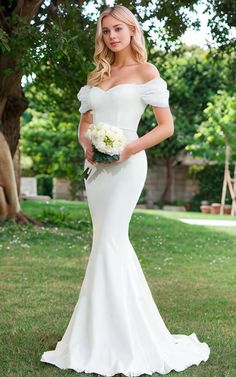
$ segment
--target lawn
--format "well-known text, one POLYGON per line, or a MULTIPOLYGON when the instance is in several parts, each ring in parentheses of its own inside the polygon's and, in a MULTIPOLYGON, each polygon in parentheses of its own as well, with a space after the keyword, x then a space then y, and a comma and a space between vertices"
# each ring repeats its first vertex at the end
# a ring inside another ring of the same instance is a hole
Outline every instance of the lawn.
MULTIPOLYGON (((23 202, 22 206, 25 212, 36 217, 48 219, 48 225, 41 228, 31 226, 19 227, 10 222, 0 226, 1 286, 0 360, 0 377, 36 377, 77 376, 76 372, 69 370, 61 370, 51 365, 40 362, 41 353, 53 348, 62 336, 69 320, 76 302, 85 271, 91 248, 92 238, 91 220, 86 203, 59 201, 53 201, 46 203, 34 202, 23 202)), ((130 238, 140 262, 156 303, 165 322, 172 334, 189 334, 195 332, 200 340, 208 343, 211 349, 210 358, 206 363, 202 362, 199 366, 193 366, 180 373, 172 372, 167 376, 202 377, 236 377, 236 297, 235 293, 236 281, 236 228, 231 233, 225 228, 212 228, 181 223, 178 219, 178 215, 159 211, 135 210, 130 225, 130 238)), ((227 220, 231 217, 225 216, 227 220)))
MULTIPOLYGON (((148 213, 153 215, 156 216, 161 215, 159 216, 164 217, 172 219, 195 219, 216 220, 222 220, 231 221, 235 223, 236 221, 236 216, 226 215, 222 215, 204 214, 200 212, 194 212, 188 211, 184 212, 176 211, 151 210, 142 209, 138 209, 135 211, 139 211, 142 213, 148 213)), ((235 225, 231 227, 227 226, 228 227, 223 227, 207 225, 207 229, 218 232, 224 232, 236 235, 236 229, 235 225)))

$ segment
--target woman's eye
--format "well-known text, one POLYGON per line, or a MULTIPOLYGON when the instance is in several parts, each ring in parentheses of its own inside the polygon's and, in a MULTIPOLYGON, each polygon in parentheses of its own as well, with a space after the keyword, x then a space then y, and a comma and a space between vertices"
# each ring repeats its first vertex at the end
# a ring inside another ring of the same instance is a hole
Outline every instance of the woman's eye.
MULTIPOLYGON (((116 30, 114 31, 118 32, 122 30, 122 28, 120 27, 118 27, 114 29, 116 30)), ((103 30, 103 34, 108 34, 109 32, 109 30, 103 30)))

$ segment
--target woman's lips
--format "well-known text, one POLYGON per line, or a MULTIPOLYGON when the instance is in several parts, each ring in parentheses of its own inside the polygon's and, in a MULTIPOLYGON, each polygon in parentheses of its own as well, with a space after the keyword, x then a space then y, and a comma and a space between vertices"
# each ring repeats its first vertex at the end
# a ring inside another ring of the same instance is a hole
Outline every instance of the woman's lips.
POLYGON ((113 46, 117 45, 119 42, 111 42, 110 44, 113 46))

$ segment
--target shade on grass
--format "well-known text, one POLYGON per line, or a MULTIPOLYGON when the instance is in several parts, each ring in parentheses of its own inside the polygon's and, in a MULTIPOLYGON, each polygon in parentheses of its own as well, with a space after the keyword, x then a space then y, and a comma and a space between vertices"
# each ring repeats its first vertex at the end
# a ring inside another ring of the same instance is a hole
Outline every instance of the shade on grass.
MULTIPOLYGON (((64 333, 66 327, 78 298, 92 244, 92 231, 90 217, 86 203, 57 201, 46 203, 22 203, 26 212, 39 218, 44 216, 51 225, 40 228, 29 226, 20 228, 10 223, 0 226, 1 279, 0 366, 0 376, 17 377, 70 376, 77 374, 71 370, 61 370, 53 366, 39 362, 41 355, 45 350, 53 349, 64 333)), ((236 344, 236 299, 235 295, 236 279, 236 234, 227 232, 225 228, 215 229, 178 222, 178 215, 171 216, 161 211, 149 211, 135 210, 130 225, 130 238, 140 262, 156 303, 167 326, 172 333, 189 334, 195 331, 200 341, 206 341, 212 350, 208 361, 197 366, 193 366, 181 373, 171 372, 169 376, 202 377, 236 377, 236 360, 235 356, 236 344)))

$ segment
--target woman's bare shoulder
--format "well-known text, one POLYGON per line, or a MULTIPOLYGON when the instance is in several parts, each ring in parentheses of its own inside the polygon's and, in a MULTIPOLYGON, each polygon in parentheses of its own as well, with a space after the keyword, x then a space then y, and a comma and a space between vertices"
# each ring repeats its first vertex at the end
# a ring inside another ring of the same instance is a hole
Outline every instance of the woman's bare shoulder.
POLYGON ((158 70, 154 64, 147 62, 146 63, 140 64, 138 67, 138 73, 143 82, 146 82, 154 79, 159 77, 160 75, 158 70))

